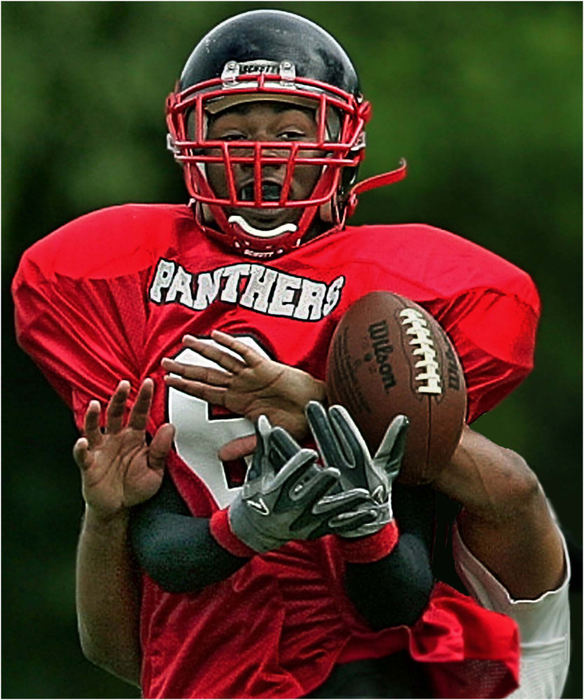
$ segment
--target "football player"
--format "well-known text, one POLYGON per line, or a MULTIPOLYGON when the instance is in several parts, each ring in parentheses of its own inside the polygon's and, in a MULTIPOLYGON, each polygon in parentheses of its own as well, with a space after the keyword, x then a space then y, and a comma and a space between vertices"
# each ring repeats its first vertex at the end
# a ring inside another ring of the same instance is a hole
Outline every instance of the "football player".
POLYGON ((217 697, 388 696, 498 697, 516 688, 517 625, 521 640, 519 697, 558 697, 566 678, 568 649, 567 562, 563 540, 535 475, 520 457, 466 428, 452 461, 432 486, 462 508, 454 526, 453 555, 461 580, 478 603, 428 576, 430 551, 428 489, 393 488, 407 423, 390 425, 380 453, 370 456, 349 416, 325 408, 324 363, 333 329, 350 304, 371 290, 386 289, 414 299, 433 314, 452 339, 464 368, 468 391, 468 424, 495 405, 531 371, 539 298, 528 275, 497 256, 450 233, 425 225, 347 225, 360 192, 402 179, 406 167, 357 183, 370 111, 348 55, 328 33, 306 19, 282 11, 258 10, 225 20, 196 45, 167 104, 168 144, 184 172, 189 205, 126 205, 98 211, 71 222, 33 246, 23 258, 13 285, 19 340, 73 410, 84 436, 75 446, 87 506, 78 555, 77 601, 82 645, 92 659, 140 685, 146 697, 217 697), (354 446, 353 457, 365 466, 357 483, 351 482, 337 440, 354 446), (129 545, 131 539, 142 570, 137 585, 129 545), (131 387, 139 389, 127 422, 123 419, 131 387), (302 444, 312 435, 325 465, 316 466, 317 453, 302 444), (100 406, 106 404, 105 433, 99 429, 100 406), (250 468, 241 460, 254 449, 250 468))

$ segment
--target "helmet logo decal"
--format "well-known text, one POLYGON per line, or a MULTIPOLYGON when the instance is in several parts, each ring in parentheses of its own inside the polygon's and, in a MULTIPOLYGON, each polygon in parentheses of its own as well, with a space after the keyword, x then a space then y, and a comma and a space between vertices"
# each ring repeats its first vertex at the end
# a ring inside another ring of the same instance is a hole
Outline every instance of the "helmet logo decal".
POLYGON ((238 76, 253 75, 276 75, 281 77, 282 85, 293 85, 296 75, 295 66, 290 60, 284 60, 279 62, 262 59, 242 62, 231 60, 226 63, 220 76, 225 88, 237 86, 238 76))

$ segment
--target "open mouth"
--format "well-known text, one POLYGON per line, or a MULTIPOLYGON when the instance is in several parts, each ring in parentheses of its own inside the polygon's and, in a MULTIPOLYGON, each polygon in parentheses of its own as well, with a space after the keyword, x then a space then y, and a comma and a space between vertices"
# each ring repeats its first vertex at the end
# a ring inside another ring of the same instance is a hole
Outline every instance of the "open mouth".
MULTIPOLYGON (((280 199, 282 188, 278 183, 266 182, 262 184, 262 201, 278 202, 280 199)), ((242 187, 239 193, 239 199, 242 201, 249 202, 254 201, 255 197, 254 188, 254 183, 252 182, 242 187)))

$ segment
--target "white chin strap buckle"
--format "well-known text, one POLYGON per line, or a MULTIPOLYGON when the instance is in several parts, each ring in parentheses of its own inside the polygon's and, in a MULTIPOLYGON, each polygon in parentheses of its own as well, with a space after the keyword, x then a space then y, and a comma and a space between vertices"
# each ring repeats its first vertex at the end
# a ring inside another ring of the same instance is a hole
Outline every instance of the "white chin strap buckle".
POLYGON ((241 215, 231 215, 228 219, 228 223, 238 226, 244 233, 258 238, 267 239, 274 238, 285 233, 295 233, 298 229, 297 224, 287 223, 283 224, 273 229, 264 230, 258 229, 249 224, 241 215))

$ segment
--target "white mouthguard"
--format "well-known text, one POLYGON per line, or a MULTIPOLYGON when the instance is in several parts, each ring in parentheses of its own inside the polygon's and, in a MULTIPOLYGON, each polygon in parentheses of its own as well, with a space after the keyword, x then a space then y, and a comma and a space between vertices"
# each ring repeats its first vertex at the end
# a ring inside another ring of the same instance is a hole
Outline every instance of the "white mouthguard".
POLYGON ((285 223, 273 229, 263 230, 258 229, 249 224, 244 218, 238 215, 233 215, 228 218, 228 223, 238 225, 246 234, 260 238, 271 238, 276 237, 284 233, 293 232, 297 231, 297 225, 290 223, 285 223))

